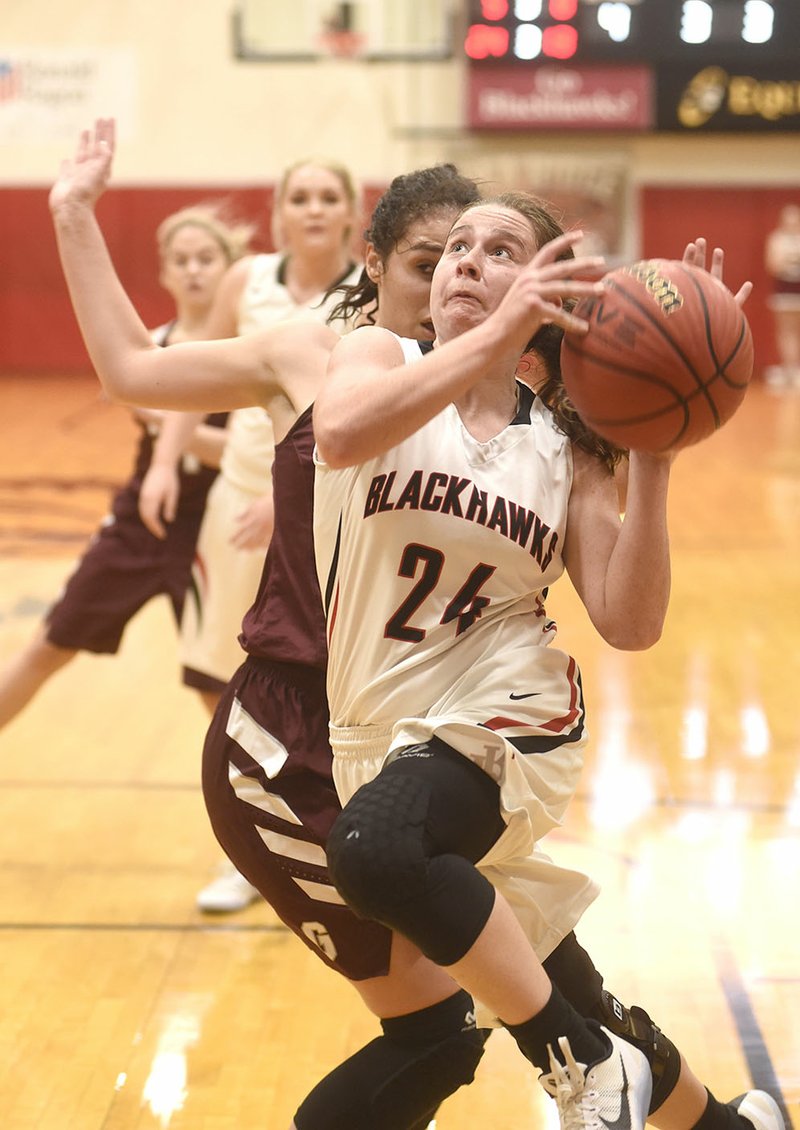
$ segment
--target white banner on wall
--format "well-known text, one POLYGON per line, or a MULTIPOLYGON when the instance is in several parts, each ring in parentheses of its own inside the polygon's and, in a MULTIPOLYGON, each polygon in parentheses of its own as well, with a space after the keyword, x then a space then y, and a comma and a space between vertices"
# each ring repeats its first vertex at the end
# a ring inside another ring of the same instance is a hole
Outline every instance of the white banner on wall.
POLYGON ((31 145, 73 141, 81 129, 91 125, 96 116, 113 116, 117 118, 123 138, 132 132, 137 100, 137 76, 136 55, 133 49, 124 47, 66 48, 0 47, 0 142, 31 145))

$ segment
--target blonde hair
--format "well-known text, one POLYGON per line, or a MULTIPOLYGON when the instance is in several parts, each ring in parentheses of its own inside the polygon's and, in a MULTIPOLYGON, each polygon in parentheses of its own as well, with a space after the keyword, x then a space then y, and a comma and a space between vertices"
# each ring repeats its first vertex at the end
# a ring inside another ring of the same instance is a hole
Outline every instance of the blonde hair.
POLYGON ((170 243, 179 229, 188 226, 196 227, 208 233, 220 246, 229 264, 249 253, 251 241, 257 228, 257 224, 230 217, 225 201, 203 203, 187 206, 168 216, 159 225, 155 234, 159 255, 163 262, 168 251, 170 243))
POLYGON ((359 194, 353 176, 343 164, 329 160, 310 157, 296 161, 285 169, 276 187, 275 197, 276 205, 282 201, 287 191, 289 182, 292 176, 298 169, 310 166, 326 170, 338 178, 341 183, 348 201, 354 207, 358 204, 359 194))
POLYGON ((354 224, 346 230, 345 243, 349 243, 357 220, 356 216, 360 203, 360 192, 350 171, 343 164, 324 158, 307 157, 296 161, 285 169, 276 185, 274 196, 271 225, 272 240, 276 247, 280 248, 284 241, 280 223, 279 210, 289 188, 289 183, 295 171, 309 166, 326 170, 338 179, 354 215, 354 224))

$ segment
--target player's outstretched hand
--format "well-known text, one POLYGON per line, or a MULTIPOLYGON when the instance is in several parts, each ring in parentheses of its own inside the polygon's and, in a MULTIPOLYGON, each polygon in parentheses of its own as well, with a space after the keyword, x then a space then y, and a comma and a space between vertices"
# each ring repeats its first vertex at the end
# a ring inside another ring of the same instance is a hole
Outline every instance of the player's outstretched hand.
MULTIPOLYGON (((726 286, 723 279, 724 269, 724 252, 722 248, 716 247, 712 251, 710 268, 706 266, 707 254, 707 242, 704 237, 699 237, 687 245, 683 255, 684 264, 708 271, 721 285, 726 286)), ((753 283, 747 280, 734 295, 735 300, 741 308, 753 290, 753 283)))
POLYGON ((92 207, 106 189, 110 175, 115 145, 115 119, 97 119, 93 130, 82 130, 74 157, 63 161, 57 178, 50 192, 49 205, 53 215, 65 206, 78 205, 92 207))

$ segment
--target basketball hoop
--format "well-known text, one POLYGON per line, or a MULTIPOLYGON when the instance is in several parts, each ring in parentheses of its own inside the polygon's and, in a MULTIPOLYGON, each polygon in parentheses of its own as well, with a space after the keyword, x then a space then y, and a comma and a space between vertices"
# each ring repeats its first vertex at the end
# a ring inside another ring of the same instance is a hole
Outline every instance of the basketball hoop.
POLYGON ((321 55, 334 59, 354 59, 363 53, 366 37, 362 34, 351 30, 339 29, 327 29, 319 34, 318 42, 321 55))

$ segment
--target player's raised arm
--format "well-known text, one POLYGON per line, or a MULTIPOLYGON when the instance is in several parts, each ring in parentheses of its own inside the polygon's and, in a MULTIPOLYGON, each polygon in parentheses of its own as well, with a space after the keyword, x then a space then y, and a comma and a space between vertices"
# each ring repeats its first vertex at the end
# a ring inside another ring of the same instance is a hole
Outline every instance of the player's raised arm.
POLYGON ((609 645, 624 650, 645 650, 660 639, 669 604, 671 574, 667 516, 667 494, 674 453, 656 454, 631 451, 624 521, 619 517, 617 483, 604 467, 581 450, 574 448, 574 477, 570 497, 567 533, 563 554, 568 573, 596 629, 609 645))
POLYGON ((113 398, 128 403, 181 410, 194 409, 204 412, 262 404, 282 394, 300 411, 313 397, 315 381, 322 374, 329 350, 339 335, 319 324, 290 332, 288 327, 275 327, 246 337, 209 342, 186 342, 163 349, 156 346, 119 280, 95 214, 95 206, 108 184, 114 151, 114 122, 99 118, 93 131, 82 132, 74 159, 64 161, 49 198, 62 265, 77 319, 93 364, 106 392, 113 398), (290 373, 288 365, 278 370, 282 360, 291 354, 298 333, 307 349, 290 373))
MULTIPOLYGON (((116 360, 136 350, 161 352, 129 301, 116 274, 94 212, 96 204, 108 185, 114 150, 115 132, 113 119, 97 120, 94 131, 85 130, 81 133, 74 157, 63 161, 49 198, 62 265, 75 312, 88 350, 101 378, 107 369, 114 373, 116 360), (116 338, 116 346, 110 345, 112 337, 116 338)), ((120 393, 113 380, 109 387, 102 381, 112 395, 120 393)))

